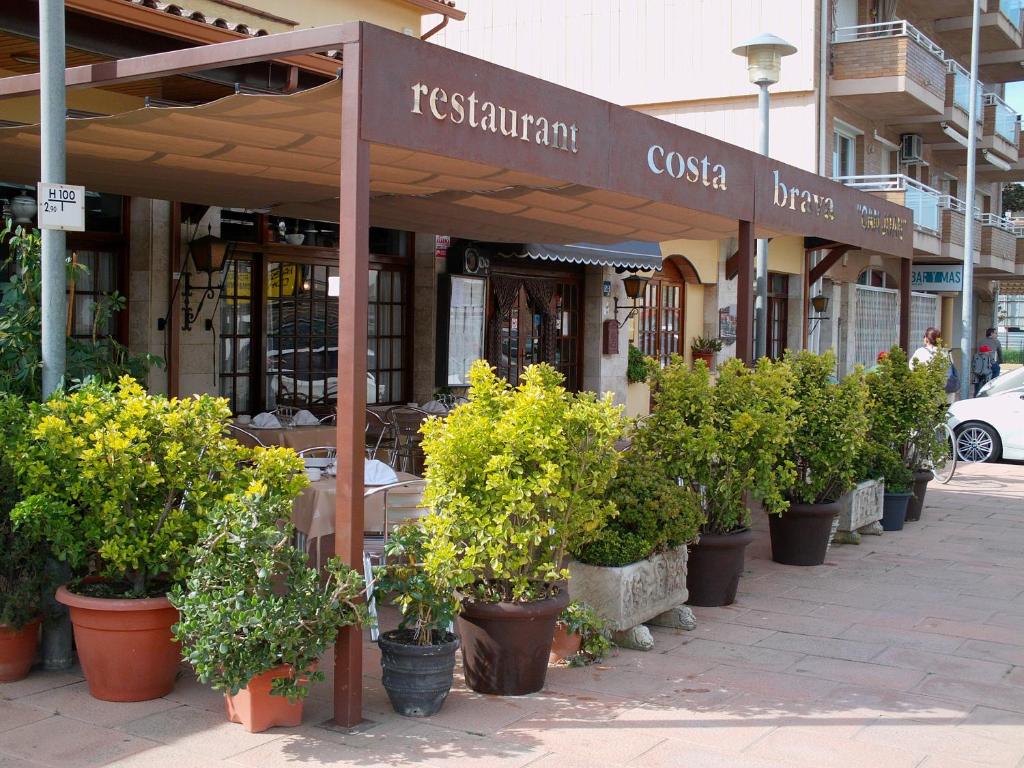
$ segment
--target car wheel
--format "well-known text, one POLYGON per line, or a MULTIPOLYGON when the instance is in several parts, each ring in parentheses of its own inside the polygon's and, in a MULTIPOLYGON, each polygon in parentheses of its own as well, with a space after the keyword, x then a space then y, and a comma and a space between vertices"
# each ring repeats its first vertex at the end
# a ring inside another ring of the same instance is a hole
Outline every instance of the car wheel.
POLYGON ((960 460, 967 463, 997 461, 1001 454, 1001 441, 996 430, 989 425, 981 422, 970 422, 959 427, 956 431, 956 442, 957 452, 960 460))

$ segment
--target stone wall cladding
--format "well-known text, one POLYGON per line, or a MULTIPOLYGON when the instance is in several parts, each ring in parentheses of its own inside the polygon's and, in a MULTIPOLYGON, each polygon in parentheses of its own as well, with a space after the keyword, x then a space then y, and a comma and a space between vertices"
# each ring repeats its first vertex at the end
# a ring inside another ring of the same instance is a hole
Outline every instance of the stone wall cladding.
POLYGON ((1016 254, 1016 238, 1010 233, 995 226, 987 225, 982 227, 981 242, 981 253, 1004 259, 1014 258, 1016 254))
POLYGON ((945 209, 941 213, 942 225, 942 242, 960 246, 964 246, 964 231, 965 217, 961 212, 945 209))
POLYGON ((906 76, 946 102, 947 78, 944 62, 916 41, 903 36, 852 41, 835 44, 834 51, 833 77, 837 79, 859 79, 898 76, 906 76))
POLYGON ((917 41, 906 38, 900 38, 905 42, 907 55, 904 73, 915 82, 928 90, 940 99, 945 99, 946 65, 942 59, 934 55, 917 41))

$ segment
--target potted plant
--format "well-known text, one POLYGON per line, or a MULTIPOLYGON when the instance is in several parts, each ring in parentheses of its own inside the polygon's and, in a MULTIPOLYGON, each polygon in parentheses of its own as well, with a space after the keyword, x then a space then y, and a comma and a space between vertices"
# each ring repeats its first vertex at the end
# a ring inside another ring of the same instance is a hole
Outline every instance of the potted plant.
POLYGON ((931 468, 940 460, 947 448, 944 435, 938 428, 947 419, 948 403, 945 387, 950 361, 947 354, 936 354, 927 365, 914 365, 909 375, 910 387, 915 396, 911 402, 913 424, 904 453, 906 458, 905 462, 912 475, 912 495, 908 503, 906 521, 917 521, 921 517, 927 486, 934 476, 931 468))
POLYGON ((255 733, 276 725, 300 725, 303 699, 309 692, 309 684, 324 677, 316 668, 319 657, 335 641, 339 628, 363 622, 366 609, 359 601, 363 591, 362 576, 332 557, 320 572, 308 565, 306 555, 293 544, 294 526, 280 521, 288 519, 294 498, 306 483, 301 460, 289 449, 270 449, 260 453, 258 469, 247 489, 215 505, 206 535, 194 549, 195 563, 184 585, 177 585, 169 597, 181 616, 173 631, 200 680, 224 692, 228 718, 255 733))
POLYGON ((652 372, 657 366, 656 360, 645 356, 637 346, 630 342, 628 350, 627 369, 626 416, 631 417, 649 415, 650 409, 651 392, 647 382, 652 372))
POLYGON ((703 360, 707 366, 709 370, 714 370, 715 355, 722 350, 723 345, 720 339, 711 337, 696 336, 691 345, 691 353, 694 363, 699 360, 703 360))
POLYGON ((179 616, 165 595, 173 584, 184 578, 192 562, 191 547, 205 531, 210 505, 251 480, 253 470, 238 470, 239 461, 253 454, 223 434, 230 415, 226 400, 205 396, 180 400, 147 395, 135 381, 125 377, 116 385, 89 383, 73 392, 59 394, 44 403, 32 405, 16 471, 22 497, 11 513, 18 530, 48 541, 54 556, 69 563, 75 578, 57 590, 57 601, 69 606, 79 658, 92 696, 109 701, 136 701, 160 697, 172 690, 181 654, 170 629, 179 616))
POLYGON ((612 645, 607 636, 606 624, 592 607, 582 601, 572 600, 558 617, 549 662, 553 664, 567 664, 571 666, 584 666, 601 661, 612 645))
POLYGON ((398 629, 381 634, 377 642, 381 651, 382 683, 396 712, 407 717, 428 717, 440 711, 452 685, 458 639, 450 630, 459 605, 450 578, 440 563, 434 571, 428 573, 424 567, 426 533, 419 525, 407 524, 392 531, 385 547, 385 564, 374 568, 374 595, 376 599, 388 599, 399 609, 402 619, 398 629))
POLYGON ((770 531, 773 561, 790 565, 819 565, 824 562, 834 522, 840 511, 838 500, 854 486, 857 459, 864 446, 868 424, 865 404, 869 394, 862 373, 858 370, 839 381, 834 379, 835 355, 831 350, 821 355, 806 351, 787 351, 785 358, 794 378, 794 397, 797 404, 792 423, 792 440, 786 452, 787 461, 796 469, 792 484, 785 492, 789 507, 770 516, 770 531))
POLYGON ((643 625, 686 604, 687 544, 695 540, 703 520, 699 494, 672 476, 650 430, 648 417, 633 431, 631 448, 623 454, 616 476, 610 485, 608 496, 617 511, 592 540, 573 549, 574 560, 570 563, 572 596, 591 605, 604 622, 616 643, 638 649, 651 649, 654 639, 643 625))
POLYGON ((474 691, 504 695, 530 694, 543 688, 555 622, 569 600, 563 582, 569 576, 564 564, 570 543, 583 543, 593 536, 613 510, 605 495, 619 459, 614 443, 622 434, 621 409, 612 403, 610 394, 600 399, 592 393, 571 394, 563 388, 563 376, 547 364, 528 366, 513 389, 482 360, 471 366, 469 401, 443 419, 428 420, 422 427, 427 483, 423 504, 433 511, 422 521, 427 533, 425 566, 429 574, 450 574, 461 596, 458 623, 467 685, 474 691))
POLYGON ((42 542, 14 529, 9 513, 18 499, 14 478, 13 465, 18 461, 16 448, 24 425, 26 410, 24 402, 16 396, 0 395, 0 479, 0 682, 16 681, 27 675, 35 659, 42 613, 42 598, 47 582, 44 572, 47 550, 42 542))
POLYGON ((734 602, 746 547, 752 541, 748 500, 759 501, 770 514, 786 507, 782 492, 793 483, 794 468, 786 455, 793 426, 794 401, 792 375, 787 365, 762 358, 753 369, 734 359, 724 363, 714 384, 705 365, 689 370, 678 357, 657 374, 656 407, 645 424, 645 439, 664 459, 669 474, 687 485, 700 499, 703 520, 698 541, 690 546, 687 579, 690 605, 719 606, 734 602))

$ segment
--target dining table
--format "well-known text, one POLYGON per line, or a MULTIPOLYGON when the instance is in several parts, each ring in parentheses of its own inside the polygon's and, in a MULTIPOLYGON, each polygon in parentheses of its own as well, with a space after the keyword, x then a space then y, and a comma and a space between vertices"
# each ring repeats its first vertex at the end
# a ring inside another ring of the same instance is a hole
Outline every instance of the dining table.
MULTIPOLYGON (((329 537, 332 541, 335 530, 336 498, 336 477, 326 475, 308 485, 294 502, 291 521, 307 543, 307 549, 319 564, 321 544, 329 537)), ((379 532, 384 529, 384 493, 372 493, 375 486, 366 483, 364 499, 364 531, 379 532)), ((422 490, 410 489, 399 503, 408 506, 416 506, 422 490)), ((415 475, 399 471, 395 483, 422 479, 415 475)), ((396 493, 402 493, 400 488, 396 493)))
MULTIPOLYGON (((264 446, 273 446, 288 447, 298 451, 310 448, 325 446, 332 447, 336 446, 337 440, 337 428, 333 425, 285 426, 269 428, 258 428, 249 423, 244 424, 235 422, 238 428, 256 437, 264 446)), ((233 436, 241 443, 250 447, 254 447, 258 444, 246 434, 234 431, 233 436)))

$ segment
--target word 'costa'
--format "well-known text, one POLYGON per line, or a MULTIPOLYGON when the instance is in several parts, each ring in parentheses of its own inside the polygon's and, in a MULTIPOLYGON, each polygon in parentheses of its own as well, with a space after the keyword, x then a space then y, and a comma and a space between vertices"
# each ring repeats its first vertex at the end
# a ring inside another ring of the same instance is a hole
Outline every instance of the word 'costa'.
POLYGON ((863 204, 857 204, 857 210, 861 217, 861 224, 863 229, 876 231, 884 237, 891 237, 902 240, 904 236, 904 230, 908 220, 904 217, 889 215, 882 215, 879 210, 863 204))
POLYGON ((486 100, 481 101, 474 90, 468 96, 458 92, 447 93, 443 88, 417 83, 411 86, 413 99, 411 113, 423 115, 424 100, 431 116, 438 121, 449 121, 457 126, 467 122, 469 127, 501 135, 576 154, 578 131, 576 124, 569 124, 509 108, 486 100))
POLYGON ((726 169, 722 164, 714 163, 705 155, 701 157, 684 155, 676 151, 666 151, 661 145, 652 145, 647 152, 647 164, 651 172, 657 175, 664 174, 676 179, 683 179, 691 183, 699 182, 704 186, 719 190, 726 190, 726 169))
POLYGON ((835 208, 833 198, 802 190, 795 186, 788 186, 780 180, 780 173, 776 168, 773 172, 774 182, 774 205, 803 213, 809 213, 828 221, 833 221, 835 217, 835 208))

